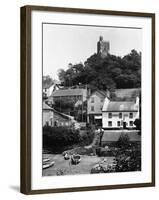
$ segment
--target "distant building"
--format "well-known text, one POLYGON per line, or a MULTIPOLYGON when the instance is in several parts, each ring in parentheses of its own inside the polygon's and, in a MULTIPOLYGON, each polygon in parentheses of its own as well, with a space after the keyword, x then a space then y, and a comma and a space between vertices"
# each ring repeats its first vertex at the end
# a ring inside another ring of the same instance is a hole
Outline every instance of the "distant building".
POLYGON ((101 35, 97 44, 97 54, 98 54, 103 58, 107 56, 109 52, 110 48, 110 43, 108 41, 104 41, 102 36, 101 35))
POLYGON ((53 126, 51 127, 60 126, 72 126, 73 124, 76 125, 76 120, 75 122, 74 117, 59 112, 49 106, 44 102, 43 103, 43 126, 53 126))
POLYGON ((44 82, 42 86, 43 88, 43 98, 47 98, 51 96, 52 92, 58 89, 59 89, 57 85, 58 84, 53 83, 49 83, 45 82, 45 84, 44 82))
POLYGON ((76 103, 79 100, 84 102, 85 100, 86 102, 87 96, 87 89, 82 89, 76 88, 78 89, 62 89, 54 91, 53 91, 51 96, 52 96, 54 101, 59 100, 71 100, 76 103))
POLYGON ((104 100, 107 95, 108 98, 109 94, 109 91, 102 91, 98 90, 94 92, 88 97, 87 104, 87 122, 90 123, 95 124, 102 125, 102 110, 104 102, 104 100))
POLYGON ((133 128, 135 127, 134 123, 135 119, 138 119, 139 117, 139 96, 138 98, 137 96, 135 101, 111 101, 107 98, 105 98, 102 113, 102 127, 106 129, 119 129, 124 127, 125 128, 133 128))
POLYGON ((42 106, 43 114, 43 126, 46 126, 44 125, 49 126, 54 126, 54 109, 49 106, 45 103, 43 101, 43 108, 42 106))
POLYGON ((116 89, 112 92, 112 96, 111 94, 113 100, 130 100, 128 101, 132 100, 135 100, 137 96, 141 96, 141 88, 129 88, 127 89, 116 89))

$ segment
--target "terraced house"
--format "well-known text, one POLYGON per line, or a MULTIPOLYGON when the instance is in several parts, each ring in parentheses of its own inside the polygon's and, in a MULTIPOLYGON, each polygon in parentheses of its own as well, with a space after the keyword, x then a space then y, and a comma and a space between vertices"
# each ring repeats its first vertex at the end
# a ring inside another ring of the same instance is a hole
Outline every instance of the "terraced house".
POLYGON ((71 100, 75 102, 75 103, 79 100, 84 101, 82 102, 86 101, 87 97, 87 89, 83 89, 77 88, 78 89, 73 89, 67 88, 69 89, 62 89, 54 91, 53 91, 51 96, 52 96, 54 101, 63 99, 64 101, 64 99, 67 100, 71 100))

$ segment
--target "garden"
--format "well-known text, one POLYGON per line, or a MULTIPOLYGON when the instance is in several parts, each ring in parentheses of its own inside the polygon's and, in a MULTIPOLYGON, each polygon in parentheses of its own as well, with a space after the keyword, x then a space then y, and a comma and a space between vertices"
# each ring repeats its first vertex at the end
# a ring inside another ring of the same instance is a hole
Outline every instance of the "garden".
POLYGON ((85 134, 80 135, 80 130, 76 130, 66 127, 51 127, 47 126, 43 128, 43 148, 44 146, 43 158, 48 158, 56 163, 55 165, 47 169, 43 170, 43 176, 56 175, 65 175, 99 173, 127 172, 132 171, 141 171, 141 142, 131 142, 127 134, 121 135, 117 142, 114 142, 108 145, 103 146, 97 145, 92 146, 95 132, 90 128, 87 129, 85 134), (80 155, 80 162, 74 165, 70 162, 73 155, 80 155), (65 159, 66 152, 68 159, 65 159))

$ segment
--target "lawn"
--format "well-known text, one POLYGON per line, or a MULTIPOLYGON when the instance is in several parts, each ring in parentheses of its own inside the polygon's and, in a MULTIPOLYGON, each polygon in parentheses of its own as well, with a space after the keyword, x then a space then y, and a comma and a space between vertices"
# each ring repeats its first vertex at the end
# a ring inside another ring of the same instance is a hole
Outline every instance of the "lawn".
POLYGON ((46 169, 43 169, 43 176, 53 176, 58 174, 56 173, 60 173, 60 175, 62 171, 63 175, 83 174, 90 174, 90 171, 94 165, 98 164, 100 162, 104 159, 108 159, 107 160, 106 162, 109 164, 113 162, 113 158, 115 157, 102 157, 94 156, 82 155, 81 157, 81 161, 80 163, 76 165, 72 165, 70 164, 70 160, 64 160, 62 154, 43 154, 43 158, 49 158, 50 160, 55 162, 54 166, 51 167, 46 169))

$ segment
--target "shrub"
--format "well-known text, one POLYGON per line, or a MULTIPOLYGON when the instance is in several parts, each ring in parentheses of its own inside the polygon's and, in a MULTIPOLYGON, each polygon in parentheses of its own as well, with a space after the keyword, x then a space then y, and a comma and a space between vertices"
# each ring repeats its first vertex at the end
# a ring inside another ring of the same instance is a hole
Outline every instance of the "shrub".
POLYGON ((116 169, 115 167, 116 172, 120 172, 133 171, 140 171, 141 169, 141 146, 135 145, 132 146, 132 147, 126 150, 122 150, 118 152, 118 154, 115 159, 116 163, 116 169))
POLYGON ((137 130, 139 130, 139 135, 141 135, 141 119, 139 119, 141 118, 137 119, 134 121, 134 125, 135 125, 137 130))
POLYGON ((79 132, 78 130, 74 130, 70 128, 64 127, 54 127, 44 126, 43 129, 43 145, 49 147, 53 146, 56 147, 62 147, 75 144, 81 141, 81 136, 80 138, 79 132))
POLYGON ((129 146, 130 144, 130 140, 128 134, 122 133, 119 138, 117 142, 116 141, 116 146, 120 148, 125 148, 129 146))
POLYGON ((87 145, 91 144, 94 138, 94 131, 90 129, 86 131, 86 133, 81 135, 81 145, 87 145))

